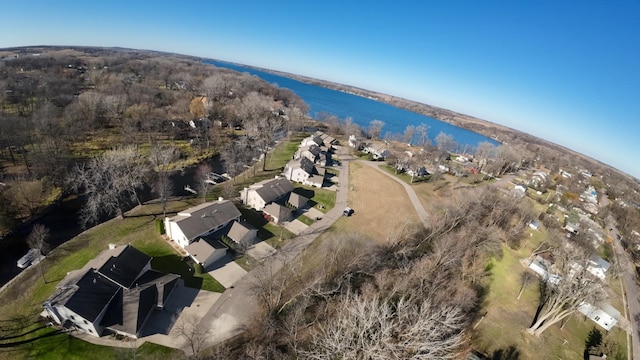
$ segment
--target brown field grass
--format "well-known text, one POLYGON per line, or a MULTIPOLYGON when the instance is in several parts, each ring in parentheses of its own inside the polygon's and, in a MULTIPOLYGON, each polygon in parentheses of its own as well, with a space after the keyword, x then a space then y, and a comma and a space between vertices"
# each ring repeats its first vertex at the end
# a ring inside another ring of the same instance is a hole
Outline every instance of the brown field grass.
POLYGON ((415 222, 420 221, 405 191, 402 186, 378 171, 353 161, 350 165, 349 182, 349 192, 348 203, 355 211, 354 215, 335 224, 337 231, 359 232, 379 241, 385 241, 392 234, 407 222, 415 222))

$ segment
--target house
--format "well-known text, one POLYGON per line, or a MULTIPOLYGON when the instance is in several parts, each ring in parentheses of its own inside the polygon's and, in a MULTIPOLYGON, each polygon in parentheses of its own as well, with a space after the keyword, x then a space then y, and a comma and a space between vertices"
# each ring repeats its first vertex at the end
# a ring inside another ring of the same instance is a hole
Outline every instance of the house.
POLYGON ((302 181, 302 184, 319 188, 322 188, 324 184, 325 174, 325 169, 323 168, 316 168, 316 173, 311 175, 306 179, 302 181))
POLYGON ((364 147, 362 151, 364 152, 372 155, 373 159, 378 160, 384 160, 389 154, 389 153, 385 145, 381 143, 376 142, 368 144, 364 147))
POLYGON ((237 244, 241 244, 244 246, 249 246, 255 243, 258 230, 254 228, 245 222, 231 221, 223 227, 212 233, 206 235, 189 244, 185 249, 191 258, 206 269, 215 262, 225 257, 227 253, 228 246, 223 243, 221 239, 226 238, 231 240, 237 244))
MULTIPOLYGON (((315 164, 321 160, 322 150, 320 146, 313 144, 309 146, 300 146, 298 150, 294 155, 294 159, 299 159, 303 157, 306 158, 315 164)), ((325 153, 326 154, 326 150, 325 153)))
POLYGON ((263 213, 266 215, 265 217, 277 224, 290 220, 292 215, 292 210, 282 205, 275 203, 270 203, 263 209, 263 213))
POLYGON ((406 174, 413 177, 417 177, 424 176, 428 175, 428 172, 424 166, 417 166, 419 167, 411 168, 410 168, 406 170, 406 174))
POLYGON ((513 189, 512 192, 513 195, 517 197, 522 198, 526 195, 527 191, 527 186, 523 184, 516 184, 513 189))
POLYGON ((361 142, 357 139, 355 135, 350 135, 348 139, 348 143, 350 147, 357 149, 355 150, 360 150, 361 144, 361 142))
POLYGON ((219 229, 232 222, 240 219, 241 213, 231 201, 220 199, 215 202, 207 202, 180 212, 175 216, 165 218, 165 229, 167 237, 177 243, 182 247, 185 248, 192 242, 198 238, 214 232, 219 229))
POLYGON ((312 145, 320 146, 324 144, 323 140, 320 136, 314 135, 315 136, 310 136, 306 138, 304 138, 301 142, 300 147, 308 147, 312 145))
POLYGON ((589 261, 587 265, 587 271, 595 276, 601 280, 605 281, 606 271, 610 268, 611 264, 595 254, 589 261))
POLYGON ((596 306, 584 302, 578 307, 578 311, 590 319, 603 328, 608 331, 615 326, 620 318, 620 312, 608 304, 603 304, 596 306))
POLYGON ((280 201, 288 198, 293 188, 292 182, 285 178, 278 177, 262 181, 243 189, 240 193, 243 204, 244 204, 259 211, 263 209, 267 204, 280 201))
POLYGON ((529 228, 531 228, 533 230, 538 230, 540 226, 540 223, 538 221, 534 220, 532 220, 529 224, 529 228))
POLYGON ((59 284, 54 292, 43 304, 45 311, 51 322, 66 329, 81 331, 97 337, 113 333, 135 338, 139 337, 145 323, 153 311, 162 310, 173 291, 181 282, 179 275, 161 273, 151 268, 151 258, 130 245, 117 247, 110 245, 109 249, 102 252, 94 259, 90 261, 81 269, 69 272, 59 284))
POLYGON ((311 177, 312 175, 317 174, 317 170, 314 165, 311 161, 305 158, 299 158, 301 159, 293 160, 289 161, 285 166, 284 170, 284 174, 285 178, 291 181, 302 183, 311 177))
POLYGON ((208 239, 200 238, 193 242, 186 247, 185 248, 190 257, 204 268, 206 268, 215 262, 223 258, 226 254, 228 247, 220 241, 216 239, 208 239))
POLYGON ((301 209, 305 207, 307 204, 309 200, 305 197, 296 193, 292 192, 291 192, 287 201, 287 204, 289 204, 297 209, 301 209))

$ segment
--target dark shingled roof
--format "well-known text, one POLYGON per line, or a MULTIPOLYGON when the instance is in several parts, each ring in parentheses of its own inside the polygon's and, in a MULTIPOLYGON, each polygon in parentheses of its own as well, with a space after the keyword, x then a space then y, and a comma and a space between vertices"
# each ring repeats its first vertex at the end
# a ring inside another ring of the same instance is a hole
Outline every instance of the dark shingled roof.
POLYGON ((121 288, 95 271, 91 270, 86 272, 84 276, 76 283, 77 289, 73 294, 66 302, 65 306, 84 318, 89 321, 94 322, 105 307, 121 288))
POLYGON ((284 178, 275 179, 264 181, 254 185, 257 193, 267 204, 276 200, 291 192, 293 190, 293 186, 290 181, 284 178), (255 185, 261 185, 259 187, 255 185))
POLYGON ((151 259, 150 257, 128 244, 125 249, 116 257, 111 257, 97 270, 102 274, 123 287, 128 288, 132 285, 138 276, 151 259))
POLYGON ((176 222, 186 237, 191 240, 215 228, 241 216, 240 212, 230 200, 222 200, 211 203, 204 203, 195 207, 191 208, 179 213, 171 219, 176 222))

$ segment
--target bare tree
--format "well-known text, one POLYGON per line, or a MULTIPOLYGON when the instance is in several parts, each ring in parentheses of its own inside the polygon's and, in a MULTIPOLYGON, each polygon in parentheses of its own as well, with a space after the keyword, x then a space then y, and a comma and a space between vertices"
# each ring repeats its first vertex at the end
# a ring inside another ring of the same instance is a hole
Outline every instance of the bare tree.
POLYGON ((521 285, 520 290, 517 297, 517 300, 520 300, 521 296, 523 293, 526 287, 535 279, 535 275, 534 275, 528 270, 526 270, 521 273, 520 279, 521 285))
POLYGON ((415 126, 413 125, 408 125, 405 129, 403 136, 404 143, 409 144, 411 144, 412 143, 415 131, 415 126))
POLYGON ((255 92, 250 92, 241 100, 239 112, 243 119, 243 123, 248 136, 263 157, 263 170, 266 170, 266 159, 269 149, 279 132, 283 131, 284 125, 284 119, 275 111, 273 99, 255 92))
POLYGON ((457 148, 457 144, 454 139, 453 136, 440 132, 436 137, 435 139, 436 145, 439 150, 443 150, 448 152, 452 152, 457 148))
POLYGON ((540 282, 540 311, 534 320, 534 324, 527 328, 527 332, 538 337, 547 329, 554 324, 563 320, 574 313, 584 302, 595 306, 602 300, 602 296, 598 280, 588 272, 589 254, 570 246, 560 237, 557 244, 553 249, 554 263, 549 270, 549 274, 540 282))
POLYGON ((423 123, 421 123, 421 124, 415 127, 415 133, 417 136, 417 145, 420 146, 424 146, 429 145, 430 141, 429 142, 428 132, 429 126, 423 123))
POLYGON ((369 298, 362 295, 356 295, 349 293, 337 305, 336 316, 321 324, 320 331, 314 336, 310 350, 300 352, 306 357, 312 359, 334 359, 336 354, 347 359, 389 359, 394 358, 417 359, 454 359, 463 340, 464 315, 459 309, 448 306, 436 306, 428 300, 413 301, 403 296, 397 299, 373 297, 369 298))
POLYGON ((374 119, 369 123, 368 132, 371 138, 374 139, 380 138, 381 131, 385 124, 384 122, 380 120, 374 119))
MULTIPOLYGON (((43 255, 47 248, 47 241, 50 235, 49 229, 45 226, 41 224, 35 224, 32 229, 32 230, 27 239, 27 243, 31 249, 36 250, 39 257, 43 255)), ((46 283, 46 280, 42 266, 42 261, 38 265, 44 283, 46 283)))
POLYGON ((235 182, 235 177, 241 173, 249 163, 251 159, 251 151, 246 141, 240 140, 236 140, 227 144, 221 152, 220 156, 223 161, 227 172, 232 179, 232 182, 235 182))
POLYGON ((154 192, 159 196, 162 206, 163 216, 165 218, 168 199, 172 195, 173 183, 170 177, 171 174, 170 169, 171 164, 178 158, 178 152, 176 148, 172 147, 159 145, 152 148, 149 158, 150 162, 155 173, 155 177, 153 187, 154 192))
POLYGON ((212 186, 209 176, 212 171, 212 167, 208 163, 204 162, 197 166, 195 179, 196 181, 196 189, 202 196, 203 201, 206 201, 206 197, 208 193, 212 186))
POLYGON ((173 327, 173 331, 179 336, 185 339, 193 356, 198 358, 200 352, 203 350, 207 340, 210 336, 210 332, 208 328, 200 325, 200 318, 191 314, 185 314, 176 321, 173 327))
POLYGON ((106 215, 123 216, 127 205, 127 201, 141 203, 136 192, 144 183, 144 176, 148 169, 147 161, 134 146, 125 146, 107 151, 102 156, 92 159, 88 165, 82 164, 77 166, 75 177, 72 181, 72 185, 78 190, 83 189, 88 195, 87 202, 81 211, 81 221, 84 226, 98 221, 101 216, 106 215))

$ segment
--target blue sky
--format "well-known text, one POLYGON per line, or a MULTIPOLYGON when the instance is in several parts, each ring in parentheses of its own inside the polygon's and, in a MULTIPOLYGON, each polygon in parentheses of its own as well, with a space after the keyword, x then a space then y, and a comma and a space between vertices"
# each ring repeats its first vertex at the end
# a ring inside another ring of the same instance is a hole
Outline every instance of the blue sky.
POLYGON ((639 146, 640 124, 640 0, 508 1, 264 1, 246 0, 241 2, 203 1, 10 1, 3 2, 0 21, 0 47, 35 45, 80 45, 113 46, 159 50, 219 59, 290 72, 361 87, 403 97, 475 116, 520 130, 560 144, 609 164, 640 178, 640 161, 634 160, 639 146))

